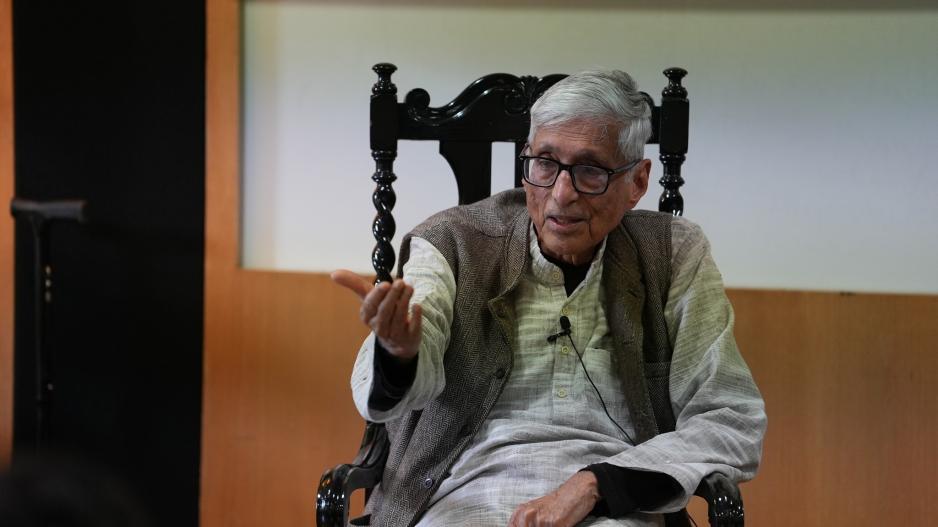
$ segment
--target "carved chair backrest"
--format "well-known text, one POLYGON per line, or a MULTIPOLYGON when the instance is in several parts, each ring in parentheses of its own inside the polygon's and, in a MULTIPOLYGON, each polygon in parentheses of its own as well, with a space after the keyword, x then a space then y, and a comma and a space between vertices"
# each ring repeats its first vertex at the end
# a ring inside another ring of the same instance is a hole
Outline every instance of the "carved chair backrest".
MULTIPOLYGON (((395 261, 394 247, 390 244, 396 229, 392 212, 396 199, 392 185, 396 178, 393 169, 398 140, 439 140, 441 155, 448 161, 456 177, 459 204, 469 204, 491 195, 491 155, 493 142, 513 142, 515 146, 515 186, 521 186, 521 163, 518 156, 526 143, 530 119, 529 110, 535 100, 565 75, 555 74, 539 78, 498 73, 478 78, 452 101, 441 107, 429 107, 430 97, 427 91, 419 88, 409 92, 403 102, 398 102, 396 86, 391 82, 391 75, 397 68, 393 64, 381 63, 373 67, 379 78, 372 88, 370 142, 376 170, 372 177, 376 184, 372 199, 377 211, 372 230, 377 243, 371 256, 377 282, 390 280, 395 261)), ((665 188, 659 200, 659 210, 681 216, 683 209, 681 167, 687 151, 688 133, 688 102, 686 89, 680 84, 687 72, 679 68, 669 68, 663 72, 670 82, 662 92, 661 105, 655 105, 651 97, 643 92, 652 111, 653 134, 648 143, 659 144, 659 157, 663 165, 663 175, 659 182, 665 188)))

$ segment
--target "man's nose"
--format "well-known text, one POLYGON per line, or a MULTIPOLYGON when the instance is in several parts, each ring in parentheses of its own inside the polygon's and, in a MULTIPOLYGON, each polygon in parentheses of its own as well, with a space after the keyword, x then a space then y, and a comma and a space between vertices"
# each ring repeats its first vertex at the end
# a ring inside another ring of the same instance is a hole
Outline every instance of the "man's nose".
POLYGON ((568 169, 562 169, 558 174, 554 185, 552 191, 555 200, 561 203, 573 201, 578 197, 578 192, 577 192, 573 182, 573 177, 568 169))

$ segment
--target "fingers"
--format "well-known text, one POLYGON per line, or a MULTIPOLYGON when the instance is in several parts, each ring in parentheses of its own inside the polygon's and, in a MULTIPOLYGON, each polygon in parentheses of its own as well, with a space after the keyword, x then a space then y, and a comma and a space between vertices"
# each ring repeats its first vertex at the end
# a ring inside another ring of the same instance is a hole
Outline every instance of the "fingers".
POLYGON ((399 281, 394 284, 390 293, 384 303, 394 302, 393 310, 385 334, 388 338, 394 341, 404 341, 409 335, 408 316, 410 300, 413 294, 413 288, 402 281, 399 281))
POLYGON ((362 278, 358 275, 348 270, 341 269, 333 272, 330 276, 335 283, 352 291, 363 300, 373 288, 372 284, 362 278))
MULTIPOLYGON (((398 308, 401 298, 404 294, 406 285, 402 280, 397 280, 389 289, 378 307, 377 312, 370 325, 378 337, 384 340, 393 340, 394 334, 400 331, 395 325, 399 323, 400 317, 398 313, 398 308)), ((404 311, 406 315, 406 304, 404 311)))
POLYGON ((386 282, 382 282, 376 286, 364 297, 360 311, 360 320, 375 331, 374 319, 377 315, 380 307, 388 294, 392 288, 390 283, 386 282))
POLYGON ((410 321, 408 328, 408 336, 411 341, 418 341, 421 335, 422 319, 422 306, 419 304, 414 304, 412 310, 410 321))
POLYGON ((514 512, 509 520, 508 527, 527 527, 536 525, 535 510, 529 507, 527 503, 518 507, 514 512))
POLYGON ((563 485, 560 489, 546 496, 522 504, 514 511, 509 522, 509 527, 573 527, 587 516, 593 505, 586 503, 577 495, 561 492, 563 485))
POLYGON ((413 314, 409 316, 410 302, 414 293, 414 288, 398 278, 393 284, 382 283, 367 295, 363 303, 361 316, 363 321, 383 340, 388 340, 396 342, 410 342, 418 340, 421 323, 422 310, 415 304, 413 314))
POLYGON ((386 349, 394 355, 408 358, 414 355, 421 339, 422 309, 415 304, 411 315, 410 302, 414 293, 414 288, 400 279, 396 279, 393 283, 383 282, 373 287, 359 276, 347 270, 337 270, 331 274, 332 281, 356 293, 362 300, 359 316, 361 321, 370 328, 386 349))
POLYGON ((400 281, 394 284, 396 287, 400 287, 401 293, 398 298, 395 313, 395 325, 399 324, 402 325, 407 322, 407 318, 409 303, 413 293, 413 288, 402 281, 400 281))

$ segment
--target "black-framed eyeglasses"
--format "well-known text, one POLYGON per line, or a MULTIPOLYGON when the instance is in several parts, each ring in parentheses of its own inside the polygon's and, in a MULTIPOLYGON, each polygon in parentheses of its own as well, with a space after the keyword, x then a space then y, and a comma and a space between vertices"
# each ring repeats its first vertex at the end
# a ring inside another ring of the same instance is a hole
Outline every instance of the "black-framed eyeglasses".
POLYGON ((567 170, 570 175, 574 188, 579 194, 598 195, 605 193, 608 188, 610 179, 614 175, 626 172, 636 166, 641 160, 636 160, 618 168, 610 169, 598 166, 583 164, 577 164, 567 165, 550 158, 524 155, 519 156, 522 162, 522 172, 524 180, 530 184, 539 187, 548 188, 553 186, 562 170, 567 170))

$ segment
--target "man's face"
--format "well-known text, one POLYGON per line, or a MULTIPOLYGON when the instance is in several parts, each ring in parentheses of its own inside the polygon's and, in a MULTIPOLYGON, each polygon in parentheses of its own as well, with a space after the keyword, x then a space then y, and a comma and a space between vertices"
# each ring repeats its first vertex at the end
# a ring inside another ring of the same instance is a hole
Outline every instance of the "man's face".
MULTIPOLYGON (((650 160, 643 160, 628 174, 611 175, 607 191, 600 195, 581 194, 576 191, 568 171, 562 171, 551 188, 543 188, 524 183, 528 211, 536 229, 541 250, 549 256, 574 265, 581 265, 590 262, 597 247, 602 241, 620 222, 626 211, 632 209, 647 190, 650 160)), ((615 169, 630 162, 619 155, 617 145, 618 128, 587 121, 574 121, 554 126, 540 128, 530 143, 530 155, 551 158, 565 164, 586 164, 615 169)))

